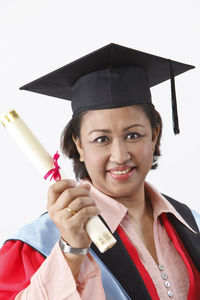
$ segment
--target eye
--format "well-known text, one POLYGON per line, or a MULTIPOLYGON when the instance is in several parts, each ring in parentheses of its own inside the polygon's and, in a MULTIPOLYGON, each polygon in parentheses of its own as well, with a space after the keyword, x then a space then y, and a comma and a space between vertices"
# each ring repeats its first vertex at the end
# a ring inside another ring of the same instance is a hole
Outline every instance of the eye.
POLYGON ((130 132, 132 133, 128 133, 125 138, 128 140, 135 140, 139 138, 140 136, 141 138, 141 135, 135 132, 130 132))
POLYGON ((100 143, 105 143, 110 139, 106 136, 102 136, 97 138, 93 141, 95 142, 100 143))

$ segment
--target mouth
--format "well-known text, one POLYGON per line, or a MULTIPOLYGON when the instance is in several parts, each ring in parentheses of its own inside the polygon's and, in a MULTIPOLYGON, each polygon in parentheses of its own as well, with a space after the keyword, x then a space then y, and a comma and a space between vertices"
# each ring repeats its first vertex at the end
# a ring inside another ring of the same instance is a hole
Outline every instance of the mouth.
POLYGON ((110 170, 111 173, 115 175, 123 175, 128 173, 135 167, 131 168, 128 168, 124 170, 110 170))
POLYGON ((130 167, 116 168, 110 169, 108 172, 113 179, 118 180, 122 180, 129 179, 135 171, 136 169, 135 165, 134 167, 130 167))

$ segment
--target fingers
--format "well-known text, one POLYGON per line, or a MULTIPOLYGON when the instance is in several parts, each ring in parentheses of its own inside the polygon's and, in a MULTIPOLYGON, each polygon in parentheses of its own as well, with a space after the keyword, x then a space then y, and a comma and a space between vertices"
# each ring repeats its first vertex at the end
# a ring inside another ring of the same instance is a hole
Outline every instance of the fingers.
POLYGON ((91 242, 91 241, 85 229, 85 224, 88 220, 90 218, 99 214, 100 212, 96 205, 95 201, 90 197, 89 193, 90 185, 88 184, 84 184, 77 186, 75 181, 69 180, 63 180, 56 183, 49 188, 48 195, 48 202, 47 206, 48 212, 51 218, 56 225, 59 230, 62 237, 71 245, 76 245, 73 247, 79 247, 88 246, 91 242), (76 212, 75 214, 72 212, 76 212))
POLYGON ((75 187, 77 183, 73 180, 60 180, 60 181, 55 183, 49 187, 48 194, 48 206, 50 206, 54 204, 61 193, 65 191, 67 189, 75 187))
POLYGON ((89 193, 90 185, 86 183, 79 186, 77 186, 75 181, 71 180, 63 180, 57 183, 56 183, 49 188, 48 197, 48 201, 47 208, 49 212, 55 214, 56 212, 60 212, 64 210, 65 210, 65 214, 66 218, 70 218, 73 214, 73 211, 77 212, 86 207, 92 206, 96 206, 94 200, 89 197, 89 193), (71 208, 72 212, 70 210, 71 208))
POLYGON ((76 212, 80 211, 81 209, 85 207, 94 206, 95 204, 94 200, 92 198, 88 197, 79 197, 74 200, 75 201, 70 202, 70 203, 67 207, 73 211, 76 212))
POLYGON ((88 220, 90 218, 94 216, 96 216, 100 214, 100 210, 95 206, 89 206, 85 207, 80 210, 74 215, 70 218, 73 219, 74 223, 74 224, 76 223, 80 223, 78 224, 82 223, 84 225, 88 220))
MULTIPOLYGON (((67 207, 69 206, 70 208, 76 211, 83 207, 84 205, 84 200, 81 198, 87 198, 89 195, 89 193, 87 189, 82 187, 77 187, 75 188, 70 188, 66 190, 62 193, 54 204, 55 211, 56 210, 62 210, 67 207), (70 203, 74 202, 75 200, 75 205, 74 207, 74 203, 72 207, 70 205, 70 203)), ((94 201, 93 202, 94 204, 94 201)))

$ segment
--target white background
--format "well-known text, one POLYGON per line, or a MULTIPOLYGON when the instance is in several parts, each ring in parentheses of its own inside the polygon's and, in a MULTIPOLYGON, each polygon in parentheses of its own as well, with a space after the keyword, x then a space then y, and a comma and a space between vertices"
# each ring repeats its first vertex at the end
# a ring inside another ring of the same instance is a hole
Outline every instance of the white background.
MULTIPOLYGON (((0 5, 0 113, 15 108, 50 153, 54 154, 59 147, 59 139, 62 130, 71 117, 71 109, 69 104, 62 100, 18 90, 20 86, 33 80, 86 54, 112 42, 168 58, 195 65, 196 69, 179 76, 176 80, 176 86, 181 134, 174 137, 172 129, 170 84, 167 82, 152 89, 153 101, 162 116, 164 124, 164 129, 162 141, 162 156, 158 170, 150 172, 148 179, 161 191, 187 204, 200 212, 199 201, 200 137, 200 93, 199 89, 200 67, 200 17, 200 5, 199 0, 171 0, 163 1, 147 0, 131 1, 103 0, 99 1, 77 0, 1 0, 0 5)), ((0 243, 19 227, 33 220, 46 210, 46 201, 47 185, 8 134, 5 128, 0 127, 0 243)), ((73 178, 71 163, 66 158, 62 158, 60 162, 66 172, 73 178)))

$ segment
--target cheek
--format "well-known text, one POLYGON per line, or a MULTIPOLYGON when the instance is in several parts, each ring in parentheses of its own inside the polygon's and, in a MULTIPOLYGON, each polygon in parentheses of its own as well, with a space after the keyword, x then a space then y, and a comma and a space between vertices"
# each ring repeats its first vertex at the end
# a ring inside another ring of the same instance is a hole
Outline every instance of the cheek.
POLYGON ((137 155, 136 156, 139 162, 143 163, 146 162, 146 163, 148 162, 152 162, 153 156, 152 145, 153 144, 149 142, 148 144, 146 143, 142 145, 140 146, 142 147, 138 147, 137 151, 137 155))
POLYGON ((93 147, 87 146, 84 150, 84 157, 85 165, 88 171, 93 173, 97 171, 97 169, 100 170, 102 169, 105 170, 105 165, 107 160, 106 159, 106 152, 99 149, 93 147))

